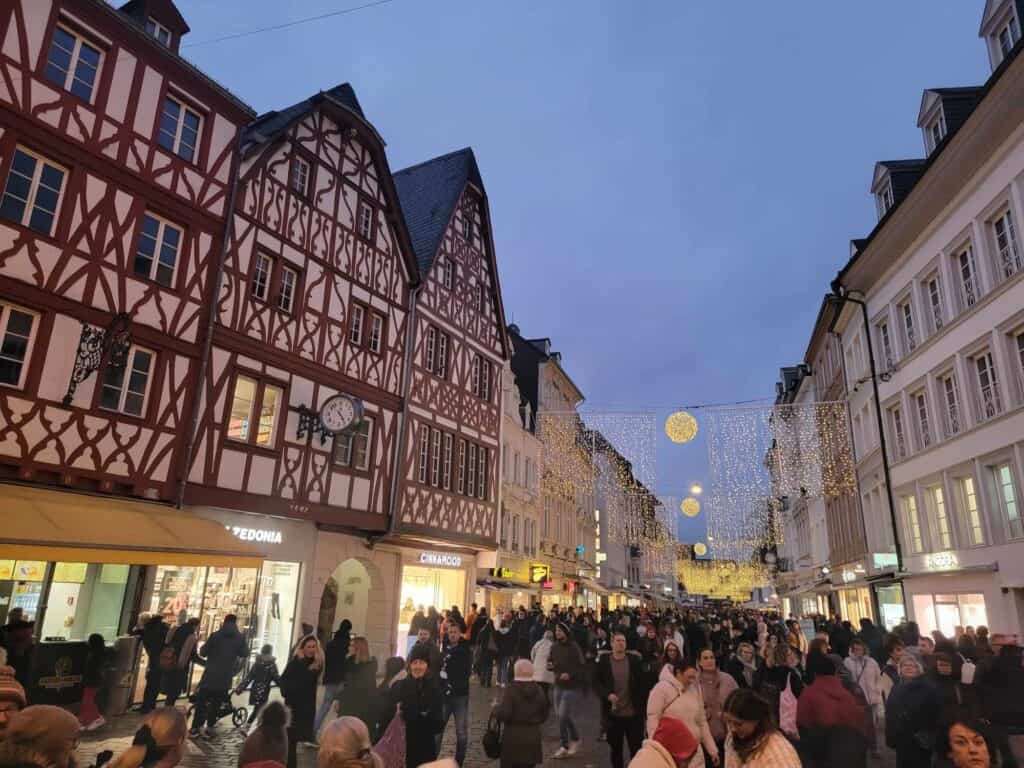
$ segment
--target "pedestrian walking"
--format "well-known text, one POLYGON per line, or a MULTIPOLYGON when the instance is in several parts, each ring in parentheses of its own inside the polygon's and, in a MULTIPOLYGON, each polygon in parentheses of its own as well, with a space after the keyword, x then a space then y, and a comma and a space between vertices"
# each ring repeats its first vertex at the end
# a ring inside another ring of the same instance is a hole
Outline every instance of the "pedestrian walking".
POLYGON ((886 705, 886 738, 888 746, 896 751, 897 768, 930 768, 939 711, 939 695, 933 683, 925 677, 921 662, 908 654, 900 660, 900 682, 893 688, 886 705))
POLYGON ((429 674, 429 645, 424 643, 413 647, 408 663, 408 676, 392 685, 392 711, 398 705, 406 728, 406 768, 413 768, 436 759, 438 752, 436 736, 443 728, 443 697, 437 679, 429 674))
POLYGON ((715 655, 712 649, 706 648, 700 652, 698 679, 705 709, 705 714, 711 734, 720 755, 724 753, 724 745, 726 730, 723 714, 724 703, 730 693, 739 687, 734 678, 718 669, 715 655))
POLYGON ((962 710, 966 711, 973 715, 977 710, 974 694, 974 685, 964 685, 960 678, 962 663, 960 658, 954 654, 947 651, 940 651, 935 653, 933 667, 928 676, 934 684, 939 696, 939 719, 945 719, 962 710))
POLYGON ((165 646, 168 633, 168 628, 161 614, 143 614, 140 618, 140 626, 131 633, 140 637, 147 663, 145 677, 145 686, 140 714, 146 715, 155 708, 160 689, 161 673, 160 656, 165 646))
POLYGON ((615 631, 611 637, 611 650, 598 658, 595 671, 594 687, 601 703, 613 768, 623 768, 623 745, 628 746, 630 758, 636 755, 642 747, 644 725, 643 710, 645 699, 645 679, 642 660, 639 654, 627 652, 627 638, 623 631, 615 631))
POLYGON ((512 618, 511 613, 506 611, 503 615, 500 622, 495 631, 498 651, 497 666, 497 679, 499 687, 505 687, 509 681, 512 664, 517 657, 517 635, 513 633, 512 618))
POLYGON ((88 648, 83 673, 83 697, 79 712, 79 721, 83 730, 88 731, 96 730, 107 723, 101 712, 99 706, 99 700, 102 694, 105 678, 110 665, 111 654, 107 648, 103 636, 97 633, 91 633, 86 643, 88 648))
POLYGON ((159 657, 159 665, 161 672, 161 681, 160 686, 165 695, 165 706, 174 707, 182 692, 186 688, 189 664, 196 658, 197 632, 200 620, 196 617, 190 619, 186 618, 184 622, 168 630, 164 645, 159 657))
POLYGON ((235 695, 240 695, 248 688, 250 692, 248 703, 251 711, 248 721, 249 725, 254 722, 259 711, 269 699, 271 689, 274 684, 280 685, 280 676, 272 646, 266 643, 261 649, 252 666, 243 680, 234 691, 235 695))
POLYGON ((704 704, 697 679, 697 672, 693 665, 684 659, 676 659, 670 675, 667 670, 663 671, 661 679, 651 692, 647 704, 647 733, 655 733, 660 718, 667 716, 682 720, 702 745, 689 763, 689 768, 704 768, 706 751, 714 765, 719 764, 719 754, 707 722, 704 704))
POLYGON ((778 729, 773 719, 770 703, 750 688, 740 687, 727 698, 724 708, 724 717, 728 732, 725 745, 725 768, 801 768, 801 761, 794 748, 778 729))
POLYGON ((205 667, 195 698, 195 708, 190 735, 212 738, 221 704, 228 699, 234 677, 242 660, 248 655, 248 646, 237 626, 237 617, 233 614, 227 614, 224 619, 221 628, 214 632, 198 652, 199 657, 205 661, 205 667))
POLYGON ((384 760, 372 749, 369 731, 365 723, 358 718, 347 716, 343 716, 333 721, 325 728, 317 758, 317 768, 393 768, 385 765, 384 760))
POLYGON ((742 642, 737 645, 736 650, 726 664, 725 671, 732 676, 740 688, 753 688, 755 684, 755 676, 758 670, 754 648, 750 643, 742 642))
POLYGON ((450 622, 448 628, 448 643, 442 658, 440 677, 444 703, 442 728, 438 736, 438 742, 451 717, 455 718, 456 737, 456 751, 455 760, 461 768, 464 763, 468 746, 469 722, 469 681, 471 674, 472 661, 468 644, 463 642, 461 626, 455 622, 450 622))
POLYGON ((8 618, 8 622, 3 629, 4 646, 8 654, 7 664, 15 670, 15 677, 22 686, 29 690, 32 674, 32 668, 36 645, 34 638, 35 621, 25 621, 19 609, 12 609, 8 618))
POLYGON ((315 717, 313 729, 314 733, 319 733, 325 718, 329 712, 344 684, 346 667, 348 662, 351 639, 350 634, 352 625, 348 619, 343 619, 332 638, 323 648, 324 661, 323 684, 323 695, 315 717))
POLYGON ((374 715, 374 695, 377 684, 378 663, 376 657, 371 656, 368 643, 365 637, 357 636, 351 639, 344 675, 344 685, 336 691, 333 710, 340 716, 356 717, 371 726, 374 715))
POLYGON ((808 669, 813 670, 813 682, 805 687, 798 701, 797 720, 799 731, 798 751, 805 768, 865 768, 867 750, 866 727, 863 710, 853 695, 842 686, 832 661, 820 653, 811 653, 808 658, 808 669))
POLYGON ((294 655, 287 665, 281 677, 280 686, 283 697, 291 712, 291 720, 288 732, 289 749, 288 760, 288 768, 295 768, 297 747, 299 743, 313 743, 317 739, 314 729, 318 680, 324 665, 323 652, 315 635, 307 635, 300 642, 294 655))
POLYGON ((265 761, 273 761, 283 765, 287 764, 289 751, 288 728, 290 724, 290 714, 286 706, 280 701, 267 702, 257 713, 257 726, 247 737, 240 752, 237 765, 241 768, 265 761))
POLYGON ((74 751, 78 745, 80 725, 76 717, 60 707, 47 705, 34 705, 21 710, 12 717, 0 743, 0 766, 7 768, 74 768, 77 764, 74 758, 74 751))
POLYGON ((884 717, 881 684, 881 671, 875 659, 871 656, 866 642, 859 637, 855 637, 851 642, 849 655, 843 662, 854 684, 859 689, 855 693, 865 711, 865 733, 869 748, 873 754, 877 754, 877 730, 884 717))
POLYGON ((429 674, 435 679, 438 679, 441 665, 441 653, 436 643, 432 638, 429 631, 426 627, 421 627, 418 633, 416 642, 413 646, 408 656, 407 663, 412 659, 412 651, 419 649, 427 654, 429 670, 429 674))
POLYGON ((536 669, 529 660, 518 660, 514 666, 514 676, 512 684, 506 689, 495 711, 495 715, 503 725, 500 760, 500 768, 528 768, 543 762, 541 728, 548 718, 550 707, 546 694, 535 680, 536 669))
POLYGON ((371 733, 371 740, 376 744, 381 738, 394 717, 395 711, 392 701, 391 686, 399 680, 406 676, 406 663, 404 658, 397 656, 388 659, 385 663, 383 680, 378 684, 372 699, 372 711, 371 722, 367 723, 371 733))
POLYGON ((109 768, 173 768, 184 758, 187 724, 185 716, 178 709, 165 707, 150 714, 143 719, 141 726, 137 729, 130 747, 110 763, 109 768))
POLYGON ((554 672, 549 667, 549 661, 551 649, 554 639, 554 633, 550 630, 546 630, 539 641, 533 646, 531 653, 534 681, 541 686, 549 703, 552 699, 552 690, 555 680, 554 672))
POLYGON ((663 717, 659 722, 657 729, 652 736, 643 742, 642 747, 629 764, 629 768, 680 768, 689 764, 699 747, 699 743, 690 732, 683 721, 670 717, 663 717))
POLYGON ((579 748, 580 736, 573 718, 573 712, 577 710, 582 699, 581 690, 585 684, 587 675, 582 651, 573 639, 571 629, 567 623, 561 622, 556 625, 555 634, 555 641, 551 648, 548 664, 555 677, 554 702, 559 724, 560 748, 552 757, 556 759, 562 759, 576 754, 579 748))

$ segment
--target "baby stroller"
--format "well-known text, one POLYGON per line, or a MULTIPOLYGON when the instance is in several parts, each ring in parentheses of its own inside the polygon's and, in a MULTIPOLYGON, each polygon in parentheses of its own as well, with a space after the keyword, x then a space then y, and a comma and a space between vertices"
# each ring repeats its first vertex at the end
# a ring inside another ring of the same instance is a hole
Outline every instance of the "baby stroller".
MULTIPOLYGON (((216 717, 217 721, 230 715, 231 721, 235 728, 242 728, 246 725, 248 716, 248 709, 244 706, 235 707, 229 694, 227 697, 219 702, 216 717)), ((189 722, 193 721, 193 716, 195 708, 196 694, 194 693, 187 698, 190 703, 186 716, 189 722)))

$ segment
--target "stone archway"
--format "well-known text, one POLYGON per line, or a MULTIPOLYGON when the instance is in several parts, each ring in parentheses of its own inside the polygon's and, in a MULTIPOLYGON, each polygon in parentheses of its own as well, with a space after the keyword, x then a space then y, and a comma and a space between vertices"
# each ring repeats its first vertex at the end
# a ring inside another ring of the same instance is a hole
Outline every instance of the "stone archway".
POLYGON ((374 587, 372 571, 365 562, 357 558, 349 558, 337 566, 326 582, 321 599, 319 615, 318 634, 324 643, 330 639, 342 620, 347 619, 352 623, 351 635, 365 635, 367 631, 369 596, 374 587))

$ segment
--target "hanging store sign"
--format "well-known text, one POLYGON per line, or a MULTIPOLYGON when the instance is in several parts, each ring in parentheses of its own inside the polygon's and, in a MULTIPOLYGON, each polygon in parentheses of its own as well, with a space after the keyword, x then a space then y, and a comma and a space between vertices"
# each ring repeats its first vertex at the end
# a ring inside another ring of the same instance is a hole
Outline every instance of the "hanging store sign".
POLYGON ((954 570, 959 568, 959 560, 955 553, 947 551, 943 552, 933 553, 925 555, 924 561, 925 569, 930 571, 949 570, 954 570))
POLYGON ((462 566, 462 557, 459 555, 424 551, 419 554, 418 562, 422 565, 426 565, 458 568, 462 566))

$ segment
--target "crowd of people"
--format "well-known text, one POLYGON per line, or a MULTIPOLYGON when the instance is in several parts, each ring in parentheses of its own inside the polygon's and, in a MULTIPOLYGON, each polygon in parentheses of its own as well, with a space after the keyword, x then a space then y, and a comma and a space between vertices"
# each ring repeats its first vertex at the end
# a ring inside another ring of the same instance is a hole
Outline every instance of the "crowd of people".
MULTIPOLYGON (((549 758, 569 761, 581 751, 580 713, 593 706, 614 768, 774 768, 862 768, 885 744, 895 752, 898 768, 1009 768, 1016 765, 1024 735, 1024 663, 1016 637, 989 633, 985 627, 958 627, 953 637, 923 636, 912 621, 887 632, 863 618, 855 628, 838 617, 814 617, 812 637, 808 622, 746 610, 615 610, 600 617, 587 610, 521 608, 492 616, 474 604, 464 617, 460 609, 418 611, 411 617, 408 654, 387 659, 381 669, 365 637, 355 635, 346 619, 325 643, 307 626, 281 668, 269 645, 250 661, 248 643, 232 615, 200 645, 195 623, 184 617, 172 628, 160 617, 144 617, 137 630, 147 658, 141 725, 130 748, 120 756, 101 755, 95 765, 172 767, 182 759, 186 739, 217 739, 217 722, 233 708, 231 697, 249 693, 249 732, 237 760, 240 768, 295 768, 299 749, 315 749, 319 768, 413 768, 437 761, 447 723, 455 721, 454 765, 463 766, 470 746, 470 681, 495 690, 484 748, 506 768, 523 768, 545 762, 541 728, 554 717, 561 742, 549 758), (191 700, 191 724, 177 704, 187 685, 192 663, 204 668, 191 700)), ((77 718, 59 708, 31 703, 20 667, 19 623, 0 628, 0 766, 72 767, 80 731, 98 728, 103 642, 90 642, 85 695, 77 718)))

